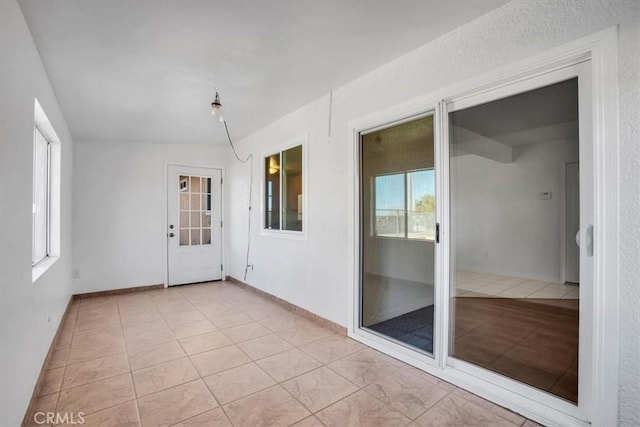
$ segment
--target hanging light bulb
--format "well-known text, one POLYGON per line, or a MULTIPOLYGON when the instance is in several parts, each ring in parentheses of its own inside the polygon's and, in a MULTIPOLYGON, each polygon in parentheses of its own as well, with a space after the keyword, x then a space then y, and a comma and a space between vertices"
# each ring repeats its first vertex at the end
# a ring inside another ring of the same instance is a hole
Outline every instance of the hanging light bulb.
POLYGON ((225 121, 224 120, 222 116, 222 105, 220 102, 218 91, 216 90, 214 101, 211 104, 211 112, 213 116, 214 117, 218 117, 221 122, 225 121))

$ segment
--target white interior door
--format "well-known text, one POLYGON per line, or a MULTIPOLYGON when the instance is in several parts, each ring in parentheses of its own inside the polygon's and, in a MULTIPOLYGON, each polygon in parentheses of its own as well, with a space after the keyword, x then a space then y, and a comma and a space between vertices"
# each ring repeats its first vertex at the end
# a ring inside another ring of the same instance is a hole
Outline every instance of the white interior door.
POLYGON ((222 203, 222 171, 218 169, 169 165, 167 176, 168 181, 167 210, 168 286, 222 279, 222 219, 221 215, 222 203))

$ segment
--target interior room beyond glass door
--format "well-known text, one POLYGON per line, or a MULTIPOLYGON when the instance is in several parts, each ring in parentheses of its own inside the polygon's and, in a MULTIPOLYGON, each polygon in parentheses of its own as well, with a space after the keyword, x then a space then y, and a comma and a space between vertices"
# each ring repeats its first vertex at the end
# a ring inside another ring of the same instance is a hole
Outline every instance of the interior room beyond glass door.
POLYGON ((433 355, 434 331, 434 296, 436 224, 435 220, 436 194, 435 190, 434 133, 433 115, 427 115, 360 135, 360 211, 361 279, 360 326, 372 332, 395 342, 433 355))

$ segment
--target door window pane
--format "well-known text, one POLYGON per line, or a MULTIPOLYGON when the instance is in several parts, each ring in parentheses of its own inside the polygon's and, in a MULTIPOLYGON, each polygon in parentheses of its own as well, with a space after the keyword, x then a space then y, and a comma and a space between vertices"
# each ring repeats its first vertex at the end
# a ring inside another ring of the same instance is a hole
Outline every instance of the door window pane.
POLYGON ((189 176, 179 176, 180 194, 180 231, 179 246, 187 246, 206 245, 211 244, 211 201, 213 196, 211 193, 211 177, 189 176))

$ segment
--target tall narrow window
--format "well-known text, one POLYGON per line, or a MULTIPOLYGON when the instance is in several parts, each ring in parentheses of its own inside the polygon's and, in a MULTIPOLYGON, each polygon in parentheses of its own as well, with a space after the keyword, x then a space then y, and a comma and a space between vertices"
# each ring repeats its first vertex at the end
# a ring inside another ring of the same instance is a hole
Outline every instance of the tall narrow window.
POLYGON ((265 157, 264 162, 265 178, 264 199, 264 230, 303 231, 303 145, 293 147, 265 157))
POLYGON ((32 177, 32 282, 34 282, 56 262, 60 255, 60 216, 61 194, 61 142, 38 101, 34 100, 33 164, 32 177))
POLYGON ((50 233, 49 229, 50 195, 50 170, 51 160, 50 155, 51 151, 49 142, 38 128, 34 126, 33 177, 33 198, 32 221, 32 265, 36 265, 43 260, 49 255, 49 237, 50 233))

